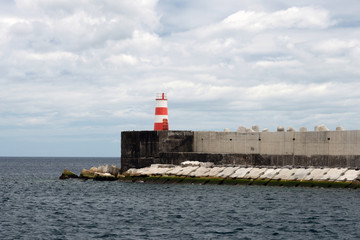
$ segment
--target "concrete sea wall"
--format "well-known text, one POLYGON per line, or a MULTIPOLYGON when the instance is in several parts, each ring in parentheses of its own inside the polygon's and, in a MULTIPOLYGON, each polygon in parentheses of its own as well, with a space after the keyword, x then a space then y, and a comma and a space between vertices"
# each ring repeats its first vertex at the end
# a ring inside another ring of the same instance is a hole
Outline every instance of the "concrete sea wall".
POLYGON ((218 165, 230 164, 248 166, 277 166, 308 167, 312 166, 316 167, 347 168, 360 168, 360 130, 354 130, 352 131, 320 131, 298 132, 216 132, 206 131, 202 132, 186 131, 128 131, 122 132, 121 153, 122 151, 121 161, 122 171, 126 171, 130 168, 141 168, 150 166, 152 164, 173 164, 178 165, 182 162, 188 160, 204 162, 212 162, 218 165))
POLYGON ((360 130, 352 131, 322 131, 300 132, 254 132, 250 133, 232 132, 194 132, 194 152, 219 153, 233 153, 250 154, 273 155, 284 155, 307 156, 319 155, 336 156, 343 156, 360 155, 360 130))

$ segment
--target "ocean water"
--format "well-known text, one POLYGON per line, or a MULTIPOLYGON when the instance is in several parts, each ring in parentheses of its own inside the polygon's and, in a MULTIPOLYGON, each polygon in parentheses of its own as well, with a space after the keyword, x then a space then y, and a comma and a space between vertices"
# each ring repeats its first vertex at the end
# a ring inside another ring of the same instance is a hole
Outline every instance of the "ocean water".
POLYGON ((282 187, 205 185, 167 184, 155 184, 120 182, 103 182, 76 180, 59 180, 62 171, 66 168, 78 174, 81 169, 104 164, 119 164, 119 158, 4 158, 0 159, 0 239, 360 239, 360 191, 348 189, 333 189, 282 187))

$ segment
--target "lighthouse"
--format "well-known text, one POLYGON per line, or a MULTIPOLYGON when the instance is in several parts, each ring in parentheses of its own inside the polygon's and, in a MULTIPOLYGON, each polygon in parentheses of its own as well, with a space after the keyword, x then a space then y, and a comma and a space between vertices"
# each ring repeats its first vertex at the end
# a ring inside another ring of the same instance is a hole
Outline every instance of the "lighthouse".
POLYGON ((168 119, 167 100, 167 98, 166 93, 161 93, 156 95, 155 117, 154 130, 154 131, 169 130, 168 119))

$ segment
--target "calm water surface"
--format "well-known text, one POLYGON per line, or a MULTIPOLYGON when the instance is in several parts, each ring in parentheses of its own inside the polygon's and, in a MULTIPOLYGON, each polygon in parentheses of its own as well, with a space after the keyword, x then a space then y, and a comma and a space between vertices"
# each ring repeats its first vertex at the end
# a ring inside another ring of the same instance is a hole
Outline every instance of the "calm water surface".
POLYGON ((337 189, 242 186, 162 184, 149 184, 118 182, 102 182, 75 180, 57 180, 62 171, 67 168, 77 173, 83 168, 105 164, 119 164, 119 158, 0 158, 0 239, 360 239, 360 190, 337 189))

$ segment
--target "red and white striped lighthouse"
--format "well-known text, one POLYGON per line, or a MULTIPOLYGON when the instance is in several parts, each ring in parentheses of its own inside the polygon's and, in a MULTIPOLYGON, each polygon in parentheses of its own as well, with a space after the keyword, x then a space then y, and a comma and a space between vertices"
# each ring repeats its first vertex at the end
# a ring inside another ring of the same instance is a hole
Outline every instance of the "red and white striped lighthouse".
POLYGON ((156 95, 156 99, 155 116, 154 131, 165 130, 169 130, 168 119, 167 99, 166 93, 161 93, 156 95))

